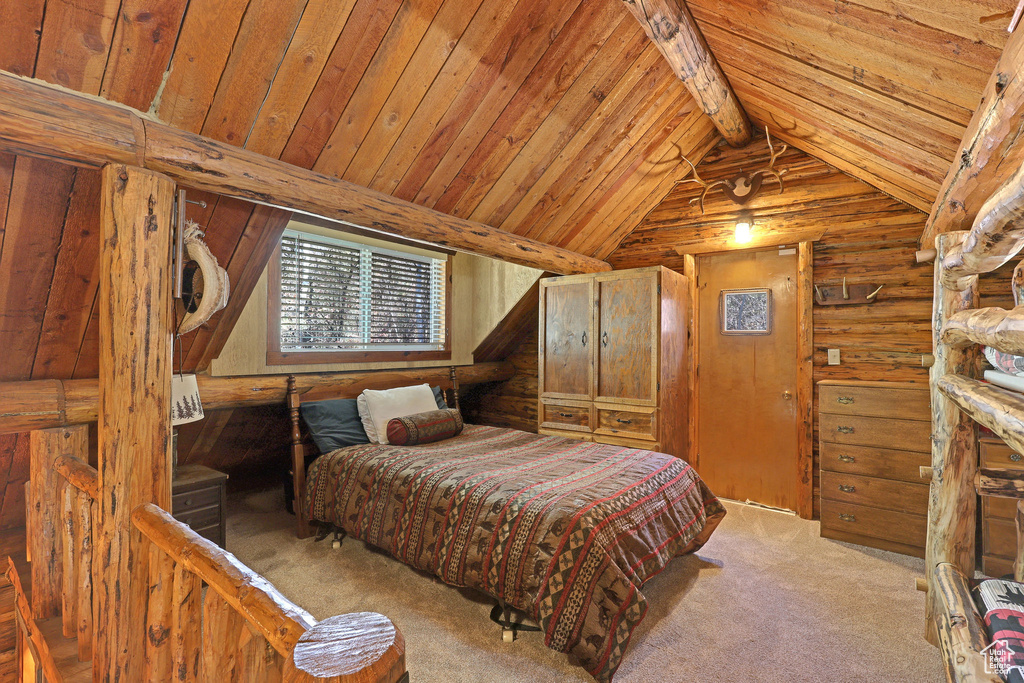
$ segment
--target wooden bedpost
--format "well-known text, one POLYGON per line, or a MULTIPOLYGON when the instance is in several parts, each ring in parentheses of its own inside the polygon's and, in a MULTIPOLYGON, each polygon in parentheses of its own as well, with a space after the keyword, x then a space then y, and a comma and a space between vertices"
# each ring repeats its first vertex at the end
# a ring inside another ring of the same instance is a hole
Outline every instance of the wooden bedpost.
POLYGON ((965 278, 960 291, 944 284, 942 263, 946 255, 965 239, 967 232, 951 232, 936 236, 936 247, 933 318, 933 352, 936 359, 930 371, 932 425, 932 467, 926 548, 926 575, 929 589, 926 606, 926 639, 934 645, 938 644, 936 617, 942 613, 941 597, 935 583, 935 567, 941 563, 950 563, 965 576, 973 576, 975 565, 976 496, 974 482, 978 464, 975 421, 960 411, 957 404, 936 388, 937 381, 947 375, 976 376, 978 357, 976 344, 959 349, 941 341, 941 332, 950 316, 958 312, 976 308, 978 299, 977 276, 965 278))
POLYGON ((305 513, 305 481, 306 477, 305 462, 305 451, 301 437, 299 406, 300 402, 296 386, 296 379, 294 375, 289 375, 287 382, 287 403, 291 421, 293 491, 294 495, 293 508, 296 517, 297 529, 297 537, 306 538, 311 535, 310 525, 305 513))
POLYGON ((109 164, 102 169, 100 283, 98 446, 99 450, 97 520, 94 561, 95 627, 93 681, 143 681, 148 577, 148 556, 140 533, 131 524, 132 509, 147 502, 171 509, 171 439, 170 404, 172 316, 170 260, 173 182, 161 174, 121 164, 109 164))
POLYGON ((456 367, 454 365, 449 367, 449 374, 452 385, 452 392, 454 407, 456 409, 460 409, 459 402, 459 385, 456 367))

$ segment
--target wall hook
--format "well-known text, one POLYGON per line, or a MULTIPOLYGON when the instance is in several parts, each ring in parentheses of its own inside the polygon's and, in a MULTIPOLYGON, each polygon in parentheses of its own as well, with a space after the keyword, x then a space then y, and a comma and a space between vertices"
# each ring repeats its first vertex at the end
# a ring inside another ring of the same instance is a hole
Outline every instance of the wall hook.
POLYGON ((847 289, 846 277, 844 277, 843 280, 843 298, 844 300, 848 300, 850 298, 848 288, 847 289))
POLYGON ((879 285, 878 288, 866 296, 866 301, 873 301, 882 289, 884 285, 879 285))

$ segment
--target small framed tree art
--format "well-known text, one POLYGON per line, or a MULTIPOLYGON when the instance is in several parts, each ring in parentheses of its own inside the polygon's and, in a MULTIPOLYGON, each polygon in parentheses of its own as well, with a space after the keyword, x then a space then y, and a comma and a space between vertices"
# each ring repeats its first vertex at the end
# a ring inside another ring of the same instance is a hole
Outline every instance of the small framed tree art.
POLYGON ((722 290, 720 296, 720 311, 721 331, 722 335, 770 335, 772 328, 772 296, 770 288, 749 288, 747 289, 730 289, 722 290))

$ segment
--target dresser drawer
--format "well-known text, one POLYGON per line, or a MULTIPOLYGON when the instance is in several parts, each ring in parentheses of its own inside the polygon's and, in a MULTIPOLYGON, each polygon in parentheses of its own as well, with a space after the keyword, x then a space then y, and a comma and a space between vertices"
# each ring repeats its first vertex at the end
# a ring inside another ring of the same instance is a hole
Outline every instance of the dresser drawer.
POLYGON ((590 404, 582 405, 576 405, 564 403, 544 403, 541 407, 543 414, 542 427, 564 430, 591 432, 591 415, 592 408, 590 404))
POLYGON ((899 450, 867 446, 840 444, 822 441, 820 445, 820 467, 822 472, 829 471, 899 480, 914 483, 924 483, 920 476, 920 467, 931 465, 931 454, 926 452, 899 450))
POLYGON ((981 496, 983 516, 1008 520, 1012 522, 1015 518, 1017 506, 1017 499, 991 496, 981 496))
POLYGON ((980 462, 982 467, 991 468, 1024 469, 1024 457, 1015 451, 1000 440, 979 439, 980 462))
POLYGON ((819 413, 883 417, 887 418, 931 421, 929 392, 927 388, 918 389, 838 385, 819 383, 819 413))
POLYGON ((826 499, 822 498, 821 503, 821 524, 822 536, 831 537, 829 532, 835 532, 839 535, 849 534, 864 537, 881 539, 907 546, 922 548, 925 543, 927 528, 927 517, 826 499))
POLYGON ((819 428, 821 441, 845 444, 861 445, 926 452, 931 450, 930 438, 931 426, 930 422, 847 415, 838 415, 819 413, 819 428))
POLYGON ((215 525, 219 525, 221 520, 221 510, 218 504, 217 505, 196 509, 186 512, 173 514, 174 518, 190 527, 194 530, 205 527, 215 525))
POLYGON ((652 440, 656 438, 656 412, 637 412, 618 409, 599 408, 597 410, 597 427, 594 431, 601 434, 616 435, 625 437, 632 436, 652 440))
POLYGON ((997 518, 988 518, 983 520, 982 528, 983 534, 983 554, 1013 559, 1016 555, 1017 545, 1016 525, 1014 521, 997 518))
POLYGON ((841 473, 821 471, 821 498, 830 500, 862 505, 920 515, 927 515, 929 492, 929 486, 925 484, 917 484, 841 473))
POLYGON ((220 504, 221 500, 221 486, 217 486, 193 490, 175 494, 172 497, 172 509, 173 513, 186 512, 197 508, 220 504))

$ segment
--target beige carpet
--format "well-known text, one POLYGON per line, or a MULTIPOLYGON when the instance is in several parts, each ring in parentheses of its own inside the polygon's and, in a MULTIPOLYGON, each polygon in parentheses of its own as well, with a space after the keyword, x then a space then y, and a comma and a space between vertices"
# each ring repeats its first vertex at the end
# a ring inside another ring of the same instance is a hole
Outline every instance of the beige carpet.
MULTIPOLYGON (((939 654, 922 640, 924 597, 914 589, 914 578, 923 574, 922 560, 818 538, 818 524, 779 513, 727 502, 729 514, 706 546, 696 555, 679 558, 644 588, 651 609, 635 633, 615 680, 619 683, 658 681, 852 681, 879 682, 943 680, 939 654)), ((527 633, 511 644, 501 643, 499 628, 487 619, 492 603, 470 591, 451 588, 351 538, 338 551, 328 542, 298 541, 277 492, 242 493, 229 500, 228 549, 275 584, 284 594, 319 618, 351 611, 378 611, 392 618, 407 640, 407 664, 414 683, 458 681, 593 681, 582 669, 572 666, 565 655, 546 649, 539 633, 527 633)))

